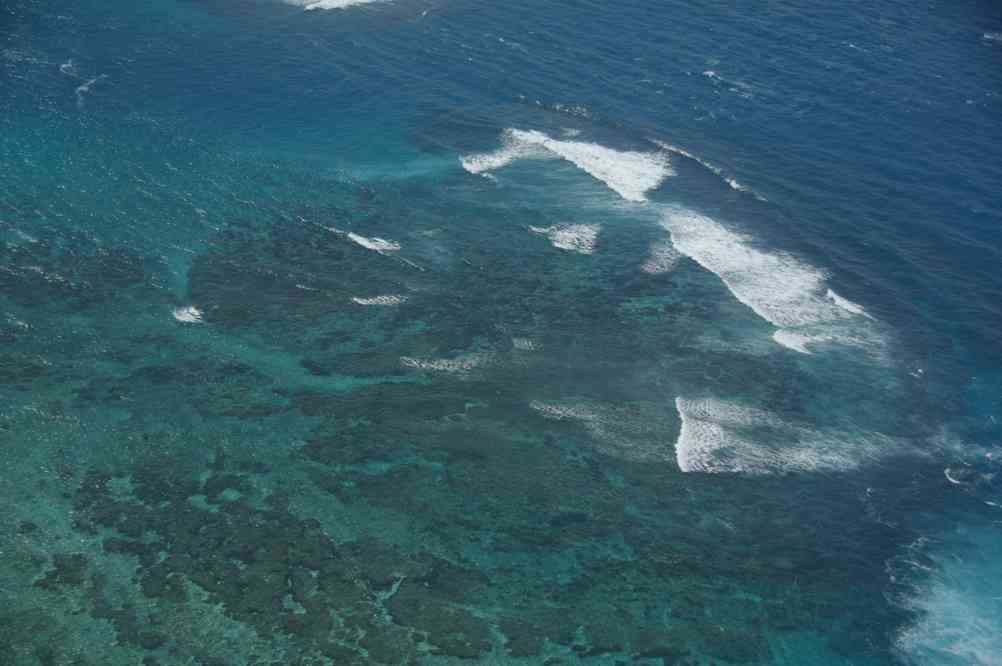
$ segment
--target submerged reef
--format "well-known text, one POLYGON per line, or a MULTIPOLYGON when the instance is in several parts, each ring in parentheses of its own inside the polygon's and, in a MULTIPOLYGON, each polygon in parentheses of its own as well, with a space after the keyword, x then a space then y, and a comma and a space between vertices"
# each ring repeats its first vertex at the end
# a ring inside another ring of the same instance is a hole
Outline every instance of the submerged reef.
MULTIPOLYGON (((577 423, 551 420, 503 398, 485 402, 501 389, 458 380, 443 383, 429 396, 388 384, 328 396, 318 426, 283 460, 261 461, 227 445, 203 456, 185 456, 177 441, 160 439, 128 464, 83 472, 71 493, 76 532, 98 539, 100 554, 58 553, 41 567, 35 587, 50 595, 78 588, 83 611, 112 625, 116 641, 147 655, 150 663, 234 663, 208 646, 187 643, 175 629, 189 621, 194 607, 209 607, 252 631, 257 645, 280 646, 281 656, 246 653, 241 663, 417 664, 438 658, 479 661, 491 655, 542 660, 623 658, 650 664, 763 663, 771 659, 770 634, 823 622, 832 648, 852 659, 874 654, 896 616, 874 626, 873 595, 881 595, 882 580, 870 570, 870 558, 891 552, 893 541, 874 551, 873 534, 838 531, 832 508, 840 503, 854 511, 851 493, 830 489, 823 500, 798 481, 716 479, 713 484, 682 483, 670 467, 631 462, 584 446, 591 434, 577 423), (104 557, 130 563, 132 597, 111 595, 104 557), (333 500, 317 519, 302 501, 326 496, 333 500), (851 581, 859 593, 848 601, 838 581, 851 581), (747 497, 747 505, 735 508, 728 495, 747 497), (817 512, 814 530, 804 530, 808 515, 817 512), (756 534, 753 549, 740 535, 756 534)), ((316 396, 294 404, 318 408, 316 396)), ((25 539, 38 529, 23 525, 25 539)))
MULTIPOLYGON (((885 663, 892 636, 911 616, 884 601, 886 578, 872 563, 889 559, 912 534, 893 520, 912 494, 890 492, 880 515, 866 521, 870 485, 902 489, 913 479, 895 471, 892 458, 848 482, 837 473, 756 476, 684 474, 674 450, 682 427, 676 395, 731 395, 754 386, 752 399, 788 420, 834 427, 838 420, 814 408, 816 395, 850 394, 872 377, 854 366, 822 379, 788 358, 754 346, 762 325, 684 262, 665 274, 641 270, 656 233, 626 220, 597 236, 594 254, 567 250, 489 206, 471 207, 468 224, 443 232, 447 214, 434 202, 413 206, 411 186, 364 189, 330 182, 330 201, 242 218, 209 233, 186 265, 183 294, 167 284, 162 263, 137 250, 116 251, 76 237, 5 248, 15 268, 1 276, 21 314, 53 313, 90 322, 85 334, 68 327, 44 337, 13 314, 0 332, 11 344, 0 356, 0 386, 11 396, 45 395, 44 403, 11 407, 0 425, 22 478, 7 528, 17 546, 2 556, 23 585, 0 617, 0 660, 14 664, 390 664, 509 663, 767 664, 784 639, 813 643, 850 663, 885 663), (723 307, 748 329, 718 326, 723 307)), ((905 434, 919 426, 868 403, 839 416, 905 434)), ((531 226, 548 229, 561 221, 556 212, 525 211, 531 226)), ((892 376, 880 403, 905 394, 892 376)))

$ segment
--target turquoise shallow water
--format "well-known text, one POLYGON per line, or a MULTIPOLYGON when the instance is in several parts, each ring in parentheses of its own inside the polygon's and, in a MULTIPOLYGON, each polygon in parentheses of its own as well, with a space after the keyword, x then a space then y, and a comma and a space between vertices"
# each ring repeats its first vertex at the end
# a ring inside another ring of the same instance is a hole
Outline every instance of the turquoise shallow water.
POLYGON ((15 664, 999 664, 1002 416, 999 158, 1002 15, 989 2, 951 5, 796 3, 742 10, 672 3, 505 3, 393 0, 311 11, 298 2, 158 0, 147 4, 10 2, 0 8, 0 494, 0 662, 15 664))

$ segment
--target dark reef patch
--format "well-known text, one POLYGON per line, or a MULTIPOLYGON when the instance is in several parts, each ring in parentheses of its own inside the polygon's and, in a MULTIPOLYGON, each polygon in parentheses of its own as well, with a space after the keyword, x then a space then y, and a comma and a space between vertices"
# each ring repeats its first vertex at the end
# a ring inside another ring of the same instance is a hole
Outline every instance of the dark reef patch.
POLYGON ((82 554, 74 553, 72 554, 56 554, 53 558, 52 569, 46 573, 44 577, 35 583, 36 587, 54 591, 65 586, 79 586, 86 580, 87 558, 82 554))

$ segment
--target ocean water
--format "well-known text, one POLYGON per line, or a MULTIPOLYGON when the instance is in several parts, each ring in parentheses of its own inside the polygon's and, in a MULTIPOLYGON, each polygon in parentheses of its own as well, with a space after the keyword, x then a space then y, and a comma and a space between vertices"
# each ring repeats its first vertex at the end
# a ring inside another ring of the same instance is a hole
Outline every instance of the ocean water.
POLYGON ((146 2, 6 0, 0 6, 0 551, 0 664, 26 664, 369 664, 1002 665, 1002 12, 996 2, 721 3, 438 0, 154 0, 146 2))

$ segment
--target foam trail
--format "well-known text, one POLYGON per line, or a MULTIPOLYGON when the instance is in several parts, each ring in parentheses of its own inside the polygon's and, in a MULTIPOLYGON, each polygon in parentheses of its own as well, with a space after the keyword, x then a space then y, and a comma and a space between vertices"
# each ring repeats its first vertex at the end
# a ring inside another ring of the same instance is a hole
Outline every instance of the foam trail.
POLYGON ((554 139, 541 132, 509 129, 502 134, 502 148, 492 152, 460 157, 460 164, 470 173, 481 174, 504 167, 519 159, 558 157, 570 162, 593 177, 601 181, 625 200, 639 202, 645 201, 647 192, 659 186, 664 179, 673 174, 668 155, 663 152, 650 153, 631 151, 619 151, 592 143, 554 139))
POLYGON ((696 162, 726 182, 734 190, 748 193, 752 195, 760 201, 767 202, 767 199, 752 189, 738 182, 735 178, 725 175, 723 169, 684 149, 669 143, 658 140, 652 140, 657 145, 667 151, 683 156, 696 162))
POLYGON ((678 396, 675 402, 681 425, 675 448, 677 465, 682 472, 729 473, 760 475, 799 472, 847 471, 859 467, 864 461, 878 458, 893 450, 891 439, 872 433, 847 433, 818 431, 787 423, 769 412, 716 399, 689 400, 678 396))
POLYGON ((335 9, 344 9, 355 5, 368 4, 382 0, 283 0, 287 4, 298 6, 308 11, 314 10, 335 9))
POLYGON ((546 419, 577 422, 591 437, 597 449, 606 454, 631 461, 663 462, 671 460, 671 449, 664 444, 671 430, 672 424, 657 406, 651 403, 638 402, 621 404, 582 399, 575 401, 546 402, 537 400, 532 401, 529 406, 546 419))
POLYGON ((772 253, 753 247, 747 238, 730 231, 712 219, 691 211, 677 209, 665 215, 663 223, 676 249, 719 277, 735 297, 759 316, 782 330, 773 335, 776 342, 796 351, 806 353, 808 343, 833 342, 856 345, 866 344, 866 340, 857 333, 846 331, 846 325, 865 319, 872 319, 861 306, 839 296, 826 286, 824 273, 784 253, 772 253))
POLYGON ((529 230, 535 233, 547 236, 554 247, 565 250, 587 255, 592 254, 595 248, 599 229, 599 225, 587 224, 574 224, 570 225, 556 225, 548 227, 540 227, 530 226, 529 230))

